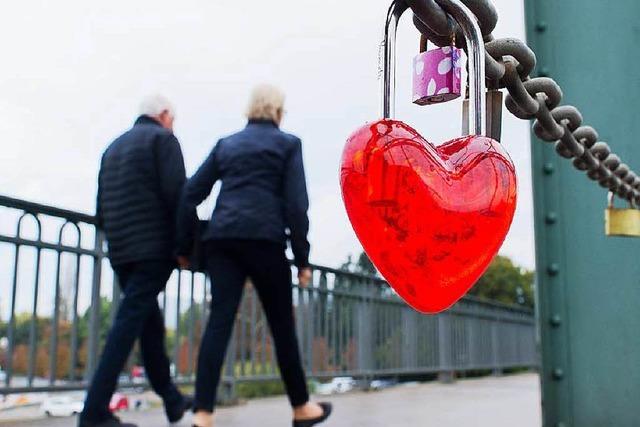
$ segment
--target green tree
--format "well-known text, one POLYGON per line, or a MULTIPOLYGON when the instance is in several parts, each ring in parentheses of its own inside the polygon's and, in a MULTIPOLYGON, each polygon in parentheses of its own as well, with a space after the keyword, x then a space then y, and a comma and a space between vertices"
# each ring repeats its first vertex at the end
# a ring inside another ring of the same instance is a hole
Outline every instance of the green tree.
POLYGON ((343 270, 366 275, 377 276, 378 272, 375 266, 366 253, 367 252, 362 251, 359 255, 356 262, 353 261, 353 257, 350 253, 347 257, 347 260, 341 265, 340 269, 343 270))
POLYGON ((534 272, 520 267, 514 264, 512 260, 508 257, 499 255, 492 262, 486 271, 471 290, 468 294, 485 299, 510 304, 516 304, 530 307, 534 307, 534 272))
POLYGON ((348 256, 347 254, 347 259, 345 262, 341 264, 340 269, 341 270, 348 271, 352 271, 353 265, 353 261, 352 256, 350 253, 348 256))
MULTIPOLYGON (((515 304, 530 307, 534 307, 534 272, 515 265, 509 257, 499 255, 492 262, 487 270, 470 291, 469 294, 483 299, 510 304, 515 304)), ((351 254, 341 266, 342 270, 368 275, 379 275, 375 266, 363 250, 358 257, 355 263, 351 254)), ((337 283, 339 289, 349 289, 349 282, 348 278, 337 283)))
MULTIPOLYGON (((111 320, 112 302, 104 296, 100 298, 99 326, 100 336, 100 343, 104 343, 106 339, 111 326, 111 320)), ((78 328, 79 336, 82 341, 89 339, 89 333, 91 310, 90 306, 79 319, 78 328)))
POLYGON ((377 276, 378 272, 375 266, 364 250, 359 256, 356 265, 356 271, 362 274, 377 276))

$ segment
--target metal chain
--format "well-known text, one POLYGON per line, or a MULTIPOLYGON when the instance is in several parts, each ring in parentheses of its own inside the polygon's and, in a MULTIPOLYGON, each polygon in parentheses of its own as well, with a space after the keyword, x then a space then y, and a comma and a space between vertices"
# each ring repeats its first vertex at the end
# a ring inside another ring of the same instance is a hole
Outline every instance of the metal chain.
MULTIPOLYGON (((530 74, 536 66, 536 55, 523 41, 514 38, 494 39, 492 33, 498 21, 497 11, 490 0, 461 0, 476 15, 484 38, 486 50, 486 74, 489 87, 493 89, 507 88, 508 94, 505 101, 506 108, 514 115, 523 120, 535 119, 533 130, 537 137, 547 142, 553 142, 557 153, 564 158, 573 159, 573 164, 576 169, 587 172, 587 176, 605 188, 634 205, 640 206, 640 177, 635 173, 614 154, 606 143, 600 141, 597 131, 590 126, 582 125, 583 119, 579 110, 574 106, 560 105, 563 95, 561 88, 553 79, 546 77, 531 78, 530 74)), ((464 48, 464 40, 456 23, 447 12, 448 0, 405 0, 414 13, 414 23, 418 30, 437 46, 447 46, 455 39, 457 45, 464 48)))

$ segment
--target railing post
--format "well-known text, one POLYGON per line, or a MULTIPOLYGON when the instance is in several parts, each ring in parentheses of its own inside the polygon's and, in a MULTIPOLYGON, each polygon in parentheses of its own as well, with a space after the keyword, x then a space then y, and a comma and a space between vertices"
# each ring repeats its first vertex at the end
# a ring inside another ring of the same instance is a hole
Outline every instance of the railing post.
MULTIPOLYGON (((18 281, 19 265, 20 245, 16 243, 15 247, 14 268, 13 275, 10 312, 10 318, 8 328, 8 348, 6 360, 6 377, 5 382, 6 388, 10 386, 13 375, 13 362, 15 350, 16 313, 17 285, 18 281)), ((19 236, 19 228, 17 234, 19 236)))
POLYGON ((437 315, 438 323, 438 338, 439 360, 439 367, 438 380, 443 383, 452 383, 455 378, 452 356, 451 333, 451 315, 448 311, 437 315))
POLYGON ((98 357, 100 348, 100 325, 101 303, 100 290, 101 292, 101 282, 103 253, 104 233, 96 227, 95 242, 95 250, 92 281, 91 300, 89 327, 87 368, 85 375, 85 380, 90 380, 97 366, 98 357))
POLYGON ((57 261, 54 294, 54 308, 51 325, 52 330, 51 334, 49 354, 50 359, 49 362, 49 384, 54 385, 56 380, 58 357, 57 359, 58 341, 58 331, 60 304, 60 289, 61 251, 57 250, 57 261))
POLYGON ((499 340, 499 331, 500 319, 497 315, 492 323, 491 329, 492 351, 492 362, 493 366, 492 373, 495 376, 500 376, 502 373, 502 368, 500 363, 499 340))
POLYGON ((373 332, 372 328, 373 322, 373 302, 372 298, 373 288, 368 281, 359 281, 358 290, 360 297, 357 301, 356 311, 357 339, 357 363, 358 369, 366 379, 369 377, 374 369, 372 357, 373 351, 373 332))
POLYGON ((417 323, 417 313, 410 308, 403 305, 402 310, 402 371, 408 371, 412 368, 416 368, 418 360, 417 347, 418 336, 417 323))

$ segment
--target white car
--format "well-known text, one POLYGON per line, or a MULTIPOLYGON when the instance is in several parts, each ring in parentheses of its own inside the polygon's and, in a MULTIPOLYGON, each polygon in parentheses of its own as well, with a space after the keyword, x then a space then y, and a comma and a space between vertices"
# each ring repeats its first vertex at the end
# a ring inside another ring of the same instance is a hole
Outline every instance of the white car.
POLYGON ((345 393, 352 390, 355 386, 356 382, 352 377, 335 377, 328 383, 318 384, 316 388, 316 393, 322 395, 328 395, 336 393, 345 393))
POLYGON ((41 406, 41 411, 46 415, 50 417, 66 417, 80 414, 84 407, 84 400, 83 396, 65 395, 58 395, 56 396, 50 396, 45 399, 41 406))

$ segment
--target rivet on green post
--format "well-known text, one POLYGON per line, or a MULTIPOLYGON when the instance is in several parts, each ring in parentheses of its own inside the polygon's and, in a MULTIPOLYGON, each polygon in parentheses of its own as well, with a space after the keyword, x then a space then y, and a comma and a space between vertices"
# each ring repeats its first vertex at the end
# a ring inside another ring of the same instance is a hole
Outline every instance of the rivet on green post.
POLYGON ((556 223, 557 221, 557 215, 556 213, 552 211, 553 212, 548 212, 545 217, 545 220, 546 224, 551 225, 556 223))
POLYGON ((550 322, 551 326, 556 328, 560 326, 562 322, 560 315, 556 314, 555 314, 550 318, 550 322))
POLYGON ((550 73, 549 68, 545 66, 541 67, 538 73, 539 77, 548 77, 550 73))
POLYGON ((535 27, 537 32, 539 32, 541 33, 546 31, 548 27, 547 23, 545 21, 541 21, 537 23, 535 27))
POLYGON ((552 372, 552 378, 556 380, 562 380, 564 376, 564 373, 562 369, 560 368, 554 368, 552 372))
POLYGON ((558 263, 552 263, 548 266, 547 271, 550 276, 556 276, 560 271, 560 267, 558 263))
POLYGON ((554 172, 554 168, 555 169, 553 164, 549 162, 546 162, 543 167, 543 171, 545 175, 550 175, 554 172))

